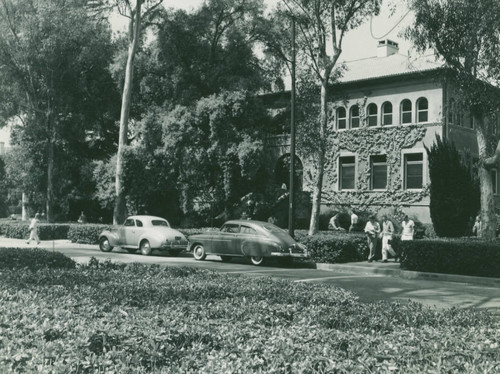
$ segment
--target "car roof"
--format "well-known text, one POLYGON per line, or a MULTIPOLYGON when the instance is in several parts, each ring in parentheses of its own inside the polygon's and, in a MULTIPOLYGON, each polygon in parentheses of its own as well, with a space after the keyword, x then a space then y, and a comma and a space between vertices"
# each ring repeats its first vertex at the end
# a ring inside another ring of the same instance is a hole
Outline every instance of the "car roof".
POLYGON ((127 217, 127 219, 135 219, 152 220, 161 220, 168 221, 164 218, 155 216, 145 215, 135 215, 127 217))

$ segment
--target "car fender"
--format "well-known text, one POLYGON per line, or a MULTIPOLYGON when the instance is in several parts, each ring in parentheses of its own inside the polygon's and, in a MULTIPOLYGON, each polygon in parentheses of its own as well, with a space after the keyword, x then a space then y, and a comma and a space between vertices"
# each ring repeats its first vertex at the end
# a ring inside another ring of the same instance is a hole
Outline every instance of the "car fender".
POLYGON ((111 246, 120 246, 119 237, 117 233, 113 231, 105 230, 99 236, 99 241, 100 241, 102 237, 106 237, 108 240, 111 246))
POLYGON ((259 242, 252 240, 247 240, 242 243, 242 254, 245 256, 259 256, 268 257, 272 251, 273 246, 271 241, 259 242))
POLYGON ((164 239, 159 235, 155 235, 150 233, 146 233, 146 234, 140 236, 138 243, 138 244, 140 248, 140 243, 144 240, 148 240, 150 244, 151 248, 160 248, 164 239))

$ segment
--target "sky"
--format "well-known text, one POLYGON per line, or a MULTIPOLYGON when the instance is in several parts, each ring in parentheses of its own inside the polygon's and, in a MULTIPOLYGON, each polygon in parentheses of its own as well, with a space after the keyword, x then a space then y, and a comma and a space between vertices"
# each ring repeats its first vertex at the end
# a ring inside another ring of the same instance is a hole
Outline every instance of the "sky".
MULTIPOLYGON (((386 2, 383 2, 382 9, 380 15, 369 20, 356 29, 346 34, 343 44, 341 60, 348 61, 372 57, 377 55, 377 46, 378 40, 386 39, 390 39, 399 43, 399 53, 406 55, 411 48, 410 43, 406 41, 399 35, 402 30, 412 22, 412 18, 402 0, 400 0, 395 12, 391 17, 386 2)), ((191 11, 199 7, 203 2, 203 0, 164 0, 164 4, 166 8, 183 9, 187 11, 191 11)), ((125 17, 118 16, 111 21, 119 28, 125 26, 125 17)), ((9 143, 9 134, 4 130, 0 129, 0 142, 9 143)), ((268 7, 275 7, 280 0, 264 0, 268 7)))

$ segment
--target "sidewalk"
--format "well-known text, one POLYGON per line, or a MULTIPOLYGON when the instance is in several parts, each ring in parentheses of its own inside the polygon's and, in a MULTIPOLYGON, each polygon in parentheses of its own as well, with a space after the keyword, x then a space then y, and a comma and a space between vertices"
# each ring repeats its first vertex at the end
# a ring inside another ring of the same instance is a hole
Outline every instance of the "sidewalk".
POLYGON ((375 261, 371 263, 365 262, 357 262, 341 264, 333 264, 317 263, 316 268, 320 270, 326 270, 342 272, 357 272, 365 274, 378 274, 388 276, 398 277, 406 279, 413 279, 441 281, 463 283, 488 286, 493 287, 500 287, 500 278, 481 277, 450 274, 434 273, 423 272, 404 270, 400 268, 400 264, 391 260, 387 263, 384 263, 375 261))

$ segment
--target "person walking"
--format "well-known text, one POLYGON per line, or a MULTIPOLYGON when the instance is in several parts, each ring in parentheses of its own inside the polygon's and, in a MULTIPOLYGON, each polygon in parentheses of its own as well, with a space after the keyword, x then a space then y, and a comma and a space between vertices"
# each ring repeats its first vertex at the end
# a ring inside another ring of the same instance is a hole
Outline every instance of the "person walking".
POLYGON ((394 232, 394 228, 393 224, 386 215, 383 216, 382 231, 382 262, 387 263, 388 261, 388 254, 391 254, 397 262, 398 257, 396 253, 392 247, 392 240, 394 232))
POLYGON ((408 215, 405 215, 403 220, 402 223, 402 229, 401 240, 404 241, 409 240, 413 240, 414 238, 414 221, 410 219, 409 219, 408 215))
POLYGON ((34 217, 31 221, 29 226, 30 234, 28 239, 26 243, 30 245, 31 240, 35 240, 37 245, 40 244, 40 240, 38 236, 38 227, 40 214, 36 213, 34 217))
POLYGON ((380 233, 380 226, 376 219, 375 215, 371 215, 368 222, 367 222, 364 230, 367 236, 367 240, 369 249, 369 253, 368 262, 372 262, 374 260, 378 237, 380 233))

